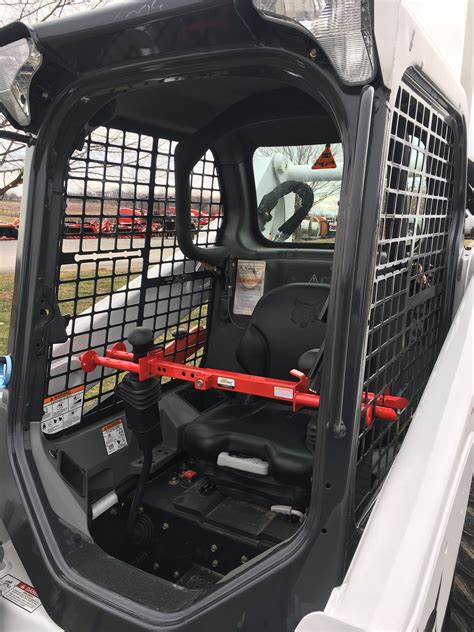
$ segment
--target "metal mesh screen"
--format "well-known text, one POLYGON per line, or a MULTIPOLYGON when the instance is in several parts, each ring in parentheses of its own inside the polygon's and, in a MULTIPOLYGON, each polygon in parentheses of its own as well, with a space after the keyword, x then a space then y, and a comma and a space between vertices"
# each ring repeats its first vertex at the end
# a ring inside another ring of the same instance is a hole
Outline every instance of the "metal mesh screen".
MULTIPOLYGON (((86 381, 84 413, 108 411, 117 403, 114 391, 121 376, 116 372, 101 368, 85 376, 80 368, 79 355, 92 347, 100 353, 117 341, 124 341, 131 330, 139 324, 155 331, 156 343, 171 341, 177 333, 191 330, 195 327, 206 327, 214 274, 197 263, 186 259, 177 246, 175 230, 174 181, 174 142, 145 135, 100 127, 87 138, 82 149, 75 152, 70 160, 66 188, 66 202, 57 276, 57 297, 61 314, 70 316, 68 343, 53 346, 50 353, 47 396, 62 392, 86 381)), ((212 155, 209 151, 196 165, 192 175, 192 222, 196 239, 211 248, 222 220, 219 185, 212 155)), ((197 364, 206 349, 189 349, 188 363, 197 364)))
POLYGON ((367 428, 363 418, 359 438, 356 489, 356 515, 361 512, 388 471, 404 438, 432 370, 443 341, 445 311, 449 289, 446 282, 448 245, 448 236, 454 225, 452 221, 453 161, 453 133, 447 113, 435 108, 405 84, 398 93, 393 114, 380 218, 375 275, 371 304, 363 390, 369 406, 373 405, 375 398, 387 394, 400 395, 409 399, 409 405, 395 424, 377 420, 367 428))

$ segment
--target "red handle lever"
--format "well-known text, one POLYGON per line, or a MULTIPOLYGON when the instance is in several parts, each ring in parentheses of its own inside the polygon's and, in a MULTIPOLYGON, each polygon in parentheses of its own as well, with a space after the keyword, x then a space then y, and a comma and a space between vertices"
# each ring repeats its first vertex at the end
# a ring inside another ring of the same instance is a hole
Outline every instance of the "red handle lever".
MULTIPOLYGON (((263 397, 292 403, 294 412, 303 407, 320 408, 320 396, 309 391, 308 378, 299 371, 292 369, 291 373, 299 381, 280 380, 265 377, 191 366, 180 362, 196 352, 206 341, 206 329, 196 328, 187 335, 169 343, 164 348, 151 350, 146 356, 139 359, 138 363, 133 362, 133 354, 126 351, 125 345, 121 341, 106 351, 106 357, 99 356, 95 351, 90 350, 81 355, 81 367, 86 372, 90 372, 99 366, 137 373, 141 381, 150 377, 169 377, 191 382, 198 391, 213 388, 263 397), (171 361, 166 358, 175 356, 175 360, 171 361)), ((407 399, 387 394, 377 397, 372 393, 363 393, 361 404, 366 426, 370 426, 375 418, 392 422, 396 421, 398 416, 396 411, 404 409, 409 404, 407 399)))

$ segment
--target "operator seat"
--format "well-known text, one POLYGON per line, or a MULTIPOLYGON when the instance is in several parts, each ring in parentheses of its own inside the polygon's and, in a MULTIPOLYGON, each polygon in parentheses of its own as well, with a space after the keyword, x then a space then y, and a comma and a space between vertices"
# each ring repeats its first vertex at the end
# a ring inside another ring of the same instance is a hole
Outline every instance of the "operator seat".
MULTIPOLYGON (((301 503, 308 493, 298 493, 298 489, 310 487, 313 465, 313 455, 306 445, 306 433, 308 422, 315 413, 314 409, 302 409, 293 414, 291 405, 261 398, 248 398, 250 402, 232 400, 202 414, 184 429, 183 440, 185 451, 207 465, 207 473, 229 486, 245 490, 250 484, 251 490, 274 500, 301 503), (264 476, 216 466, 220 453, 258 458, 268 464, 268 474, 264 476)), ((329 285, 302 283, 295 283, 279 287, 265 294, 257 304, 237 349, 237 359, 247 373, 281 379, 292 379, 288 371, 298 367, 298 360, 307 350, 319 348, 324 340, 326 325, 321 319, 327 305, 329 285)))

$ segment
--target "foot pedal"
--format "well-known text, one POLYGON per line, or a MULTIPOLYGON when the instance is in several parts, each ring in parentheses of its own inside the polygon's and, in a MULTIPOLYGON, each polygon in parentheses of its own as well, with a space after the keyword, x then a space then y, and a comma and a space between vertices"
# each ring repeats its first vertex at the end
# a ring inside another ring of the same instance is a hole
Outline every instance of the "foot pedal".
POLYGON ((221 452, 218 456, 217 461, 217 465, 231 468, 263 476, 269 475, 269 466, 267 462, 255 457, 237 455, 233 455, 227 452, 221 452))

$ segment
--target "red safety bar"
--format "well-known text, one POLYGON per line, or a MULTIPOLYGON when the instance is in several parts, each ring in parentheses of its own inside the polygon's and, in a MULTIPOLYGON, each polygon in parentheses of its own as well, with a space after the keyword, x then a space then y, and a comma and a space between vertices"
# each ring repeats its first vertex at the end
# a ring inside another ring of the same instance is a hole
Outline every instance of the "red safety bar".
MULTIPOLYGON (((192 382, 196 390, 207 390, 212 388, 258 396, 292 403, 293 411, 306 407, 320 408, 320 395, 309 391, 309 377, 294 368, 289 373, 298 380, 295 382, 215 369, 190 366, 181 362, 194 353, 203 345, 206 339, 206 329, 196 327, 185 336, 169 343, 163 348, 153 350, 134 363, 132 353, 126 351, 124 343, 119 342, 106 351, 106 357, 100 356, 94 351, 90 350, 81 355, 81 367, 86 372, 90 372, 101 366, 138 374, 140 381, 153 377, 167 377, 192 382), (166 358, 174 355, 173 361, 166 358)), ((367 427, 371 425, 374 418, 393 422, 397 420, 397 410, 405 409, 409 401, 402 397, 395 397, 388 394, 377 397, 372 393, 363 394, 361 405, 367 427)))

